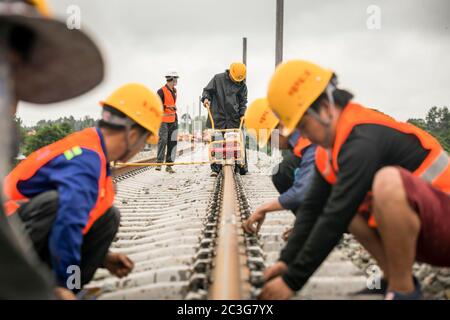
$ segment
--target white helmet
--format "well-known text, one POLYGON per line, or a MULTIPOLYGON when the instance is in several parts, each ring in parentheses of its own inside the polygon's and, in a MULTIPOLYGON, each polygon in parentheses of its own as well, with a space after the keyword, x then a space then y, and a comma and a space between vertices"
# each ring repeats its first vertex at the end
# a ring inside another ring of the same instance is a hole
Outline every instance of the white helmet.
POLYGON ((179 78, 178 73, 175 71, 170 71, 166 73, 165 77, 168 78, 179 78))

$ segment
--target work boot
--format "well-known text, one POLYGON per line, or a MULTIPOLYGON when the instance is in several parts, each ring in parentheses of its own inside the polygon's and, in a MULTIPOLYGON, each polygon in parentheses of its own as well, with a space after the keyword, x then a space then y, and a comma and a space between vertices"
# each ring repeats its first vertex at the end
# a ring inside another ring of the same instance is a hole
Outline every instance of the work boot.
POLYGON ((175 172, 172 167, 173 166, 166 166, 166 172, 171 173, 175 173, 175 172))
POLYGON ((248 169, 247 166, 236 166, 235 172, 240 174, 241 175, 245 175, 248 173, 248 169))
MULTIPOLYGON (((383 277, 380 282, 380 288, 376 288, 372 289, 367 288, 362 289, 351 294, 351 295, 355 296, 362 295, 385 295, 387 294, 388 284, 387 280, 383 277)), ((420 286, 418 279, 414 276, 413 275, 413 279, 415 286, 416 284, 420 286)))
POLYGON ((161 171, 161 166, 158 166, 154 169, 157 171, 161 171))
POLYGON ((405 294, 400 293, 393 291, 388 291, 386 295, 385 296, 385 300, 422 300, 423 298, 422 292, 421 290, 421 286, 417 278, 414 278, 414 282, 415 288, 413 292, 405 294))

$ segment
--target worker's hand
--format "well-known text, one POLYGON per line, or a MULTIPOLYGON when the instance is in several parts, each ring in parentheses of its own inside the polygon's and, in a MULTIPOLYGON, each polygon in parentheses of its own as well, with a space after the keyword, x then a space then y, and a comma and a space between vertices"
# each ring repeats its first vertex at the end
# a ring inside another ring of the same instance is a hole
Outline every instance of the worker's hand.
POLYGON ((54 290, 54 294, 57 299, 60 300, 77 300, 76 296, 75 295, 72 291, 67 289, 63 287, 56 287, 54 290))
POLYGON ((287 286, 287 285, 280 276, 279 276, 265 284, 258 299, 263 300, 287 300, 294 296, 295 292, 287 286))
POLYGON ((282 235, 282 239, 285 241, 288 241, 289 236, 292 234, 293 228, 293 227, 290 228, 284 231, 282 235))
POLYGON ((264 271, 264 281, 268 281, 285 273, 288 269, 287 265, 283 262, 281 261, 277 261, 276 263, 269 267, 264 271))
POLYGON ((133 261, 129 259, 126 255, 119 253, 113 253, 109 252, 106 257, 104 263, 105 268, 112 274, 120 278, 127 276, 133 269, 134 265, 133 261))
POLYGON ((248 233, 258 233, 265 219, 266 213, 266 211, 261 207, 260 207, 245 221, 243 226, 245 231, 248 233))
POLYGON ((210 101, 208 99, 204 99, 203 103, 204 107, 209 108, 210 106, 210 101))

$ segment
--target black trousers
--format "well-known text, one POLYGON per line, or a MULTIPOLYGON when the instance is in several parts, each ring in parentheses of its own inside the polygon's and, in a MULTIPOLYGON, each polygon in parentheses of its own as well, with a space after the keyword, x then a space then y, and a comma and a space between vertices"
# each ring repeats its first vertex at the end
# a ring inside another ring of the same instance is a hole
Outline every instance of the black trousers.
MULTIPOLYGON (((56 217, 59 203, 58 198, 58 193, 55 191, 50 191, 41 194, 33 198, 27 203, 18 209, 17 213, 21 219, 37 253, 43 262, 51 268, 51 264, 49 248, 49 236, 56 217)), ((81 251, 81 260, 80 264, 81 278, 81 285, 83 286, 91 281, 97 269, 102 266, 111 244, 119 228, 120 216, 119 209, 112 207, 96 221, 84 236, 81 251)))
POLYGON ((25 235, 22 224, 17 217, 13 217, 7 218, 3 212, 3 207, 0 203, 0 300, 31 299, 53 299, 53 279, 48 269, 39 260, 30 241, 25 235))
POLYGON ((170 163, 174 162, 176 156, 177 148, 177 136, 178 122, 176 121, 172 123, 161 123, 161 126, 159 130, 159 136, 157 156, 157 162, 161 163, 164 162, 170 163))
POLYGON ((294 172, 300 163, 301 159, 296 156, 291 150, 284 150, 283 153, 283 159, 278 166, 274 168, 275 171, 272 176, 272 181, 275 187, 280 194, 284 193, 290 188, 291 188, 294 182, 294 172))

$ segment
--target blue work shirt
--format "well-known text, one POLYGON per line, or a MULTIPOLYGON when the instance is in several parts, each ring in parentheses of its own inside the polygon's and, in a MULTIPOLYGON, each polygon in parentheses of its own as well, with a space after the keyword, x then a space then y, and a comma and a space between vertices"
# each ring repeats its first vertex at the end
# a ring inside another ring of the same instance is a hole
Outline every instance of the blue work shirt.
MULTIPOLYGON (((300 205, 303 200, 308 189, 311 183, 315 170, 315 157, 316 145, 312 144, 311 145, 302 150, 302 155, 301 160, 298 166, 295 170, 294 175, 294 182, 292 186, 287 191, 280 195, 278 199, 281 205, 284 209, 291 210, 296 210, 300 205)), ((297 137, 296 142, 298 139, 298 135, 297 137)), ((291 145, 292 143, 290 138, 291 145)))
MULTIPOLYGON (((60 285, 65 287, 67 279, 72 273, 67 274, 67 268, 72 265, 80 266, 81 256, 81 248, 83 241, 83 230, 88 221, 89 214, 96 204, 98 195, 98 187, 101 170, 101 160, 97 153, 88 149, 82 148, 82 152, 70 159, 63 154, 53 159, 38 170, 34 176, 25 181, 20 181, 17 186, 19 191, 30 199, 39 194, 53 190, 58 191, 59 203, 57 214, 49 235, 49 248, 53 270, 60 285)), ((102 132, 97 128, 97 133, 100 138, 103 152, 107 155, 102 132)), ((108 164, 107 164, 107 175, 112 175, 108 164)))

